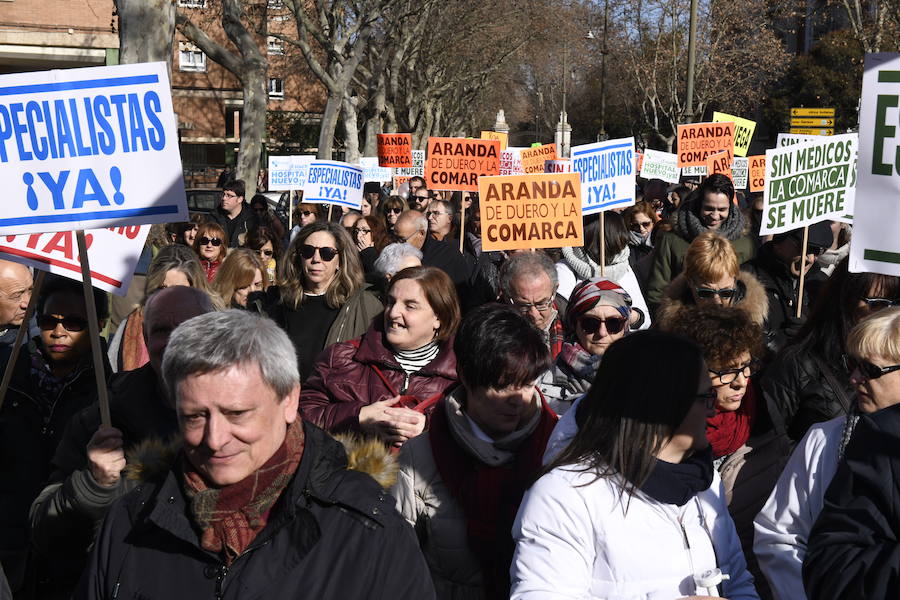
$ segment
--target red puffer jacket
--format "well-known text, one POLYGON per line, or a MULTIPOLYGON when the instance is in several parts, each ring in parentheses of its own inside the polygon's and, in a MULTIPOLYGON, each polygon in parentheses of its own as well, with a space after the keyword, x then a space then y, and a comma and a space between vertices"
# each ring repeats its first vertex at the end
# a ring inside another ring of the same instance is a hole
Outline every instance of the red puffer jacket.
POLYGON ((414 375, 406 375, 385 343, 382 322, 377 318, 365 334, 359 338, 327 347, 317 358, 312 374, 303 385, 300 398, 300 410, 303 418, 331 432, 359 431, 359 412, 362 407, 398 395, 405 389, 404 396, 415 396, 419 403, 440 396, 458 383, 452 339, 444 341, 436 358, 414 375))

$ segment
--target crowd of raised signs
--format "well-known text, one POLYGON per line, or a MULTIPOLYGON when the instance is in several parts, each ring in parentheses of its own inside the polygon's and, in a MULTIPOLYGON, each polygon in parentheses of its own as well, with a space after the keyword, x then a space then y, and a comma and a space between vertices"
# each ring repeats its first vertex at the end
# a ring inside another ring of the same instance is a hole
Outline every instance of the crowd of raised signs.
POLYGON ((482 251, 478 194, 429 190, 420 176, 396 190, 367 183, 360 212, 299 200, 288 223, 272 211, 264 195, 246 198, 242 180, 225 182, 219 207, 188 222, 153 226, 128 296, 112 298, 95 289, 97 315, 104 330, 104 366, 94 361, 81 283, 49 275, 38 291, 34 319, 24 323, 33 277, 25 266, 0 260, 0 321, 3 364, 10 360, 17 330, 29 327, 0 409, 0 560, 6 580, 0 598, 530 598, 672 599, 689 597, 754 598, 886 598, 900 590, 900 485, 896 477, 900 395, 900 278, 848 270, 851 226, 831 220, 773 236, 759 236, 763 198, 736 192, 730 178, 719 174, 675 184, 639 179, 635 205, 584 218, 584 246, 544 250, 482 251), (102 425, 94 370, 104 369, 112 423, 102 425))

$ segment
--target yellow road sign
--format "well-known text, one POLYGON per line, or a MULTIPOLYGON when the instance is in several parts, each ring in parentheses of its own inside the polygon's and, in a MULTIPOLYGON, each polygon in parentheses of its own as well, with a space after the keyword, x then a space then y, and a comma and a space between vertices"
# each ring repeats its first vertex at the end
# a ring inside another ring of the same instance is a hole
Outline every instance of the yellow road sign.
POLYGON ((825 127, 830 128, 835 126, 835 118, 792 118, 789 124, 793 127, 825 127))
POLYGON ((790 117, 835 117, 835 108, 790 108, 790 117))
POLYGON ((818 135, 827 136, 834 135, 834 129, 832 128, 821 129, 811 128, 795 128, 793 127, 789 129, 791 134, 812 135, 818 135))

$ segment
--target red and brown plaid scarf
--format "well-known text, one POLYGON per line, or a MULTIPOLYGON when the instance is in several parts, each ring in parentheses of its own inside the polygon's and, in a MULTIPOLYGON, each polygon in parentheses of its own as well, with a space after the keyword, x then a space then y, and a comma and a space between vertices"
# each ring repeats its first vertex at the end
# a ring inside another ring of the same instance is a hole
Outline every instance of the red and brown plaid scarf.
POLYGON ((209 487, 200 474, 187 459, 183 458, 184 488, 190 503, 190 513, 202 532, 201 544, 204 549, 219 554, 228 565, 245 550, 265 526, 271 509, 295 473, 302 457, 304 446, 303 425, 299 421, 288 427, 285 440, 274 454, 263 466, 240 482, 220 488, 209 487))
MULTIPOLYGON (((561 351, 565 340, 565 333, 563 324, 559 314, 557 314, 550 326, 548 333, 548 344, 551 354, 551 358, 555 360, 561 351)), ((556 305, 554 302, 554 309, 556 309, 556 305)))

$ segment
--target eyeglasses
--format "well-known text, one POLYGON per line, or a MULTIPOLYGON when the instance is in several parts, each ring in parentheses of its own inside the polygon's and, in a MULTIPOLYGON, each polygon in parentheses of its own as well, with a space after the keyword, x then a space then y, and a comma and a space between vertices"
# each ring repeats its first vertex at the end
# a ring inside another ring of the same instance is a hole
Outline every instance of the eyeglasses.
POLYGON ((231 191, 226 191, 224 192, 223 193, 223 197, 230 198, 238 198, 237 194, 231 191))
POLYGON ((351 232, 355 234, 367 234, 371 233, 371 229, 363 229, 356 227, 351 227, 351 232))
POLYGON ((301 214, 304 217, 308 217, 314 214, 312 211, 301 211, 300 215, 301 214))
POLYGON ((403 212, 403 208, 399 207, 392 207, 386 209, 386 213, 390 213, 399 215, 403 212))
POLYGON ((68 316, 60 318, 49 315, 41 315, 37 317, 37 323, 40 329, 46 331, 56 329, 58 324, 62 324, 64 329, 70 332, 79 332, 84 330, 87 325, 87 320, 76 316, 68 316))
POLYGON ((533 303, 521 303, 509 298, 509 301, 515 309, 523 313, 528 313, 532 308, 536 309, 539 313, 544 313, 549 311, 553 305, 555 299, 551 297, 551 298, 544 301, 533 303))
POLYGON ((647 220, 649 221, 644 222, 634 221, 632 226, 634 227, 632 228, 643 229, 647 229, 651 228, 653 224, 652 221, 647 220))
POLYGON ((874 297, 874 298, 865 297, 861 299, 871 310, 878 310, 900 305, 900 300, 893 300, 885 298, 874 297))
POLYGON ((414 196, 410 199, 416 203, 420 203, 422 202, 430 199, 430 196, 414 196))
POLYGON ((273 250, 265 250, 259 249, 261 250, 256 250, 255 252, 258 256, 263 257, 261 256, 271 257, 275 254, 273 250))
POLYGON ((303 258, 308 260, 312 259, 317 250, 322 261, 326 262, 330 262, 339 254, 338 250, 332 247, 318 247, 307 244, 303 244, 300 248, 300 253, 303 258))
POLYGON ((604 324, 606 329, 609 334, 616 334, 622 331, 626 324, 626 320, 621 317, 609 317, 605 319, 601 319, 594 317, 587 316, 579 319, 578 322, 579 327, 586 333, 592 335, 597 333, 600 329, 601 324, 604 324))
POLYGON ((711 389, 706 392, 701 394, 697 394, 696 397, 699 400, 703 400, 706 408, 711 409, 715 407, 716 401, 718 396, 716 390, 711 389))
POLYGON ((737 379, 738 374, 742 374, 748 379, 759 371, 760 362, 753 358, 748 364, 742 367, 724 370, 720 370, 708 369, 709 372, 717 377, 721 385, 726 385, 731 383, 737 379))
POLYGON ((703 287, 694 288, 699 299, 711 299, 718 296, 724 300, 729 301, 734 298, 737 293, 737 288, 729 288, 715 289, 703 287))
POLYGON ((433 216, 443 215, 447 215, 448 213, 447 212, 437 211, 429 211, 425 213, 426 218, 429 218, 433 216))
POLYGON ((891 372, 900 370, 900 365, 893 365, 884 367, 880 367, 868 361, 856 358, 846 354, 842 356, 842 360, 847 371, 851 373, 858 369, 860 373, 868 380, 876 379, 891 372))
POLYGON ((397 243, 406 243, 412 238, 420 232, 416 231, 408 236, 402 236, 396 233, 392 233, 392 239, 397 243))
POLYGON ((199 245, 211 245, 217 247, 221 245, 222 241, 218 238, 211 238, 204 236, 199 238, 199 245))

